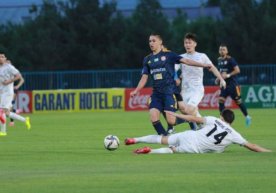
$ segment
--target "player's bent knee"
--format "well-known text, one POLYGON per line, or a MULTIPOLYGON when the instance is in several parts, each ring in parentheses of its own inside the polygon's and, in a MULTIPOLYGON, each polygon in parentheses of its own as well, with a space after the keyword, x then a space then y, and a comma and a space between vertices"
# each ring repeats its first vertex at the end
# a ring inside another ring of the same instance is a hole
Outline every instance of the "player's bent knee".
POLYGON ((173 125, 174 125, 176 121, 176 117, 170 115, 166 115, 167 119, 167 123, 173 125))

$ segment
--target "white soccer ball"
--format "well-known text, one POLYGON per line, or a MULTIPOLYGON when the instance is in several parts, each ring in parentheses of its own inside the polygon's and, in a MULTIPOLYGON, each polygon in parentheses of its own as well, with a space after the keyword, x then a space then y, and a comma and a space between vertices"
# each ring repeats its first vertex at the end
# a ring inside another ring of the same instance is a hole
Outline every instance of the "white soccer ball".
POLYGON ((108 150, 112 151, 117 149, 119 146, 120 142, 118 137, 114 135, 109 135, 105 137, 104 140, 104 147, 108 150))

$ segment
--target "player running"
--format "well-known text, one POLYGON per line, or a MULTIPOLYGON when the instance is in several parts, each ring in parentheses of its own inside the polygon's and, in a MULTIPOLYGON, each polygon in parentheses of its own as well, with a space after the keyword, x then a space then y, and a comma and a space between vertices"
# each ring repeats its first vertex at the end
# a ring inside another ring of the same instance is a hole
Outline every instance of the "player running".
MULTIPOLYGON (((163 44, 161 36, 156 34, 152 34, 149 38, 149 45, 152 53, 144 58, 143 65, 142 76, 135 90, 130 93, 131 97, 135 96, 146 84, 149 76, 152 78, 153 84, 153 92, 150 98, 149 104, 150 114, 150 118, 154 128, 159 135, 167 135, 167 133, 160 121, 160 112, 165 110, 172 111, 176 111, 174 95, 175 89, 174 74, 175 70, 174 63, 184 63, 200 67, 205 67, 210 68, 212 65, 196 62, 192 60, 183 58, 172 52, 163 50, 163 44)), ((175 124, 175 117, 171 115, 166 113, 166 119, 169 124, 175 124)))
MULTIPOLYGON (((182 74, 182 82, 181 93, 185 106, 184 111, 181 111, 182 113, 196 116, 201 117, 201 116, 198 110, 198 105, 201 101, 204 95, 203 74, 203 68, 199 68, 194 66, 184 65, 179 65, 179 68, 181 68, 182 74)), ((215 75, 220 82, 220 87, 224 88, 226 87, 226 83, 215 66, 213 65, 211 61, 205 53, 200 53, 196 51, 197 42, 197 38, 195 34, 191 33, 187 33, 184 38, 184 46, 187 53, 180 55, 181 57, 202 63, 208 64, 212 66, 209 70, 215 75)), ((196 130, 198 125, 191 123, 191 129, 196 130)))
POLYGON ((0 136, 5 136, 7 135, 6 126, 6 115, 11 118, 24 122, 26 123, 27 129, 31 129, 30 118, 28 117, 25 118, 15 113, 11 112, 10 111, 10 110, 12 103, 14 92, 14 82, 20 79, 21 78, 21 74, 20 73, 13 65, 6 63, 6 58, 4 54, 0 52, 0 126, 1 124, 0 136))

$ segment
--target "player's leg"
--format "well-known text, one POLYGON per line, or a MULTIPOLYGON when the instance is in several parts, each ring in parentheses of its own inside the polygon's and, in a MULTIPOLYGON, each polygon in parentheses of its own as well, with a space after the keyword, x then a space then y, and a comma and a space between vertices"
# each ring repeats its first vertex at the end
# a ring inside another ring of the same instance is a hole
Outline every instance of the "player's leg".
MULTIPOLYGON (((182 114, 186 114, 185 112, 186 106, 184 102, 181 94, 175 94, 175 96, 177 103, 177 108, 182 114)), ((186 122, 188 121, 181 119, 177 117, 176 118, 174 125, 178 125, 186 122)), ((174 133, 169 131, 172 131, 168 129, 168 131, 167 129, 168 133, 174 133)))
POLYGON ((5 114, 6 109, 0 107, 0 115, 1 119, 0 124, 0 136, 5 136, 7 135, 6 126, 6 112, 5 114))
POLYGON ((238 85, 234 85, 236 86, 232 88, 231 97, 239 107, 244 116, 245 116, 246 120, 246 126, 249 126, 251 123, 251 117, 249 115, 246 107, 242 101, 241 95, 240 88, 238 85))
POLYGON ((227 85, 226 89, 221 88, 219 99, 219 108, 220 114, 225 108, 225 103, 226 99, 229 94, 228 92, 229 90, 229 86, 227 85))
POLYGON ((9 110, 11 106, 13 97, 13 94, 7 93, 2 95, 4 96, 3 102, 4 100, 4 107, 6 110, 5 112, 8 117, 25 123, 27 127, 27 129, 30 129, 31 128, 30 119, 31 118, 27 117, 26 118, 13 112, 10 112, 9 110))
MULTIPOLYGON (((125 140, 125 144, 128 145, 139 143, 144 143, 157 144, 161 144, 168 145, 168 138, 172 136, 176 136, 176 134, 174 134, 170 136, 151 135, 141 137, 133 138, 128 138, 125 140)), ((169 147, 156 149, 152 149, 149 147, 144 147, 142 148, 141 148, 134 150, 134 153, 139 154, 156 153, 173 153, 173 148, 175 147, 169 147)))
POLYGON ((6 100, 6 96, 4 94, 0 94, 0 128, 1 126, 0 131, 0 136, 5 136, 7 135, 6 124, 6 111, 8 110, 7 107, 6 100))
MULTIPOLYGON (((15 106, 15 102, 16 94, 13 95, 12 105, 10 111, 15 113, 16 111, 15 106)), ((10 118, 10 121, 9 126, 14 126, 14 119, 10 118)))
POLYGON ((150 99, 149 101, 150 115, 150 119, 152 123, 153 126, 158 134, 159 135, 166 135, 167 133, 162 124, 160 121, 160 112, 164 111, 163 110, 162 96, 154 94, 153 94, 150 99))
MULTIPOLYGON (((171 112, 175 112, 177 109, 177 97, 176 99, 175 95, 164 95, 164 100, 163 98, 164 104, 164 110, 171 111, 171 112)), ((174 131, 173 125, 175 125, 176 119, 176 117, 175 117, 170 114, 166 113, 166 119, 168 124, 168 128, 167 132, 168 134, 172 134, 174 131)), ((178 99, 180 99, 179 97, 178 99)))
MULTIPOLYGON (((185 114, 197 116, 201 116, 198 111, 198 105, 201 101, 204 95, 204 88, 202 87, 198 87, 200 88, 189 89, 183 92, 183 98, 186 105, 185 108, 185 114)), ((188 124, 191 126, 189 127, 193 130, 196 130, 198 126, 197 125, 196 123, 192 122, 188 124)))
MULTIPOLYGON (((169 147, 154 149, 149 148, 151 147, 146 147, 140 148, 135 150, 134 153, 139 154, 146 154, 150 153, 159 154, 166 154, 170 153, 178 152, 179 145, 181 140, 181 137, 185 135, 185 132, 180 132, 182 133, 173 134, 169 136, 162 136, 160 140, 160 138, 157 139, 157 136, 147 136, 140 138, 132 138, 138 142, 142 142, 147 143, 155 141, 153 140, 158 140, 153 143, 155 143, 167 145, 169 145, 169 147)), ((183 151, 181 150, 181 148, 179 152, 183 151)))
MULTIPOLYGON (((167 122, 167 134, 171 134, 174 133, 174 125, 170 124, 167 122)), ((162 114, 165 120, 167 120, 166 114, 163 110, 162 113, 162 114)))

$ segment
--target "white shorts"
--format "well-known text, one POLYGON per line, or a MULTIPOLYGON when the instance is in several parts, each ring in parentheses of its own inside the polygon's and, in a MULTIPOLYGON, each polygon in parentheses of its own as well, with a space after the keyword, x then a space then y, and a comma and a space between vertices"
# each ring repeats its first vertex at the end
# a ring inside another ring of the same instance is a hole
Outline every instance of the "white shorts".
POLYGON ((12 107, 13 93, 3 93, 1 94, 0 95, 0 108, 5 109, 10 109, 12 107))
POLYGON ((204 89, 203 87, 193 88, 189 87, 191 88, 182 88, 181 93, 181 94, 183 98, 183 102, 188 105, 190 105, 194 107, 197 107, 198 105, 201 101, 204 95, 204 89))
POLYGON ((195 135, 194 135, 196 131, 190 130, 189 131, 181 132, 182 133, 173 134, 168 137, 168 142, 169 146, 173 146, 176 148, 176 152, 181 153, 199 153, 199 152, 196 146, 196 140, 195 135))

